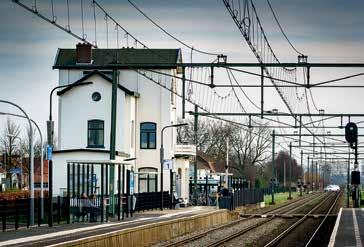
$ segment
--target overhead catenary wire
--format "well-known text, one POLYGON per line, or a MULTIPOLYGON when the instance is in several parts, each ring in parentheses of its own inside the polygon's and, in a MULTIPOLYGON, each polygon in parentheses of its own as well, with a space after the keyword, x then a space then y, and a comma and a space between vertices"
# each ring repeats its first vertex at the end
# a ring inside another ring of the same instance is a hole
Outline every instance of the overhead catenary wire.
POLYGON ((301 55, 303 55, 303 53, 301 53, 301 52, 297 50, 288 37, 282 27, 272 6, 270 2, 270 0, 267 0, 268 5, 278 26, 283 35, 293 50, 297 53, 301 55))
MULTIPOLYGON (((239 87, 241 91, 250 103, 258 109, 260 109, 260 108, 257 104, 256 105, 252 99, 251 101, 251 99, 243 89, 242 87, 239 87)), ((231 76, 237 85, 240 85, 238 81, 235 76, 231 70, 227 70, 228 76, 230 72, 231 76)), ((229 79, 231 83, 230 76, 229 78, 229 79)))
MULTIPOLYGON (((266 43, 262 42, 263 38, 262 34, 260 34, 260 36, 254 38, 257 39, 259 41, 259 45, 261 48, 262 46, 263 52, 266 48, 267 50, 266 43)), ((131 36, 129 32, 124 29, 125 33, 126 32, 125 36, 127 40, 129 36, 129 35, 133 38, 135 43, 140 44, 142 44, 142 47, 149 49, 148 47, 147 47, 140 41, 131 36)), ((222 107, 220 107, 224 109, 226 108, 226 102, 230 102, 226 99, 225 98, 223 102, 225 102, 224 108, 222 107)), ((285 75, 285 79, 289 80, 289 76, 285 75)), ((86 38, 85 33, 82 34, 83 38, 86 38)), ((282 70, 276 70, 279 71, 282 75, 282 70)), ((95 46, 96 44, 96 34, 95 36, 95 46)), ((220 118, 218 119, 224 121, 224 119, 220 118)), ((66 31, 67 29, 68 28, 64 29, 62 29, 66 31)), ((266 53, 264 57, 268 56, 267 55, 266 53)), ((95 34, 96 32, 96 26, 95 28, 95 34)), ((201 93, 200 89, 198 92, 201 93)), ((69 16, 69 10, 67 13, 68 13, 69 16)), ((268 58, 271 59, 272 59, 272 57, 268 58)), ((118 23, 115 24, 119 25, 118 23)), ((68 2, 68 0, 67 0, 67 4, 68 2)), ((69 5, 66 6, 69 7, 69 5)), ((196 51, 196 49, 193 50, 196 51)), ((70 23, 69 21, 68 24, 70 23)), ((36 7, 35 8, 36 10, 36 7)), ((70 27, 69 28, 70 30, 70 27)))
POLYGON ((145 12, 141 10, 141 8, 136 5, 133 1, 129 0, 127 0, 133 7, 147 19, 158 28, 167 35, 179 43, 188 48, 202 54, 216 56, 222 55, 221 53, 217 53, 209 52, 199 49, 193 47, 195 46, 191 45, 190 45, 173 35, 159 24, 145 13, 145 12))

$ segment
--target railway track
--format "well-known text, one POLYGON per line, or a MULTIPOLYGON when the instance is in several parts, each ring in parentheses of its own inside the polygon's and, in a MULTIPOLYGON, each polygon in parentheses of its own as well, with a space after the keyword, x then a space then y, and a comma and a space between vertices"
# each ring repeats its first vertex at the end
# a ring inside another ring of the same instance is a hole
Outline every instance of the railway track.
MULTIPOLYGON (((337 203, 341 195, 341 191, 340 193, 333 193, 331 198, 327 200, 321 202, 298 220, 285 230, 273 239, 267 244, 266 243, 265 247, 279 246, 281 243, 285 243, 284 246, 288 246, 286 245, 291 241, 285 241, 293 231, 294 231, 299 227, 303 225, 307 220, 309 215, 321 208, 326 202, 328 207, 326 211, 325 215, 316 227, 313 233, 309 239, 305 242, 300 241, 299 246, 311 246, 313 240, 318 233, 330 214, 331 214, 337 203)), ((294 243, 294 246, 298 246, 297 243, 294 243)))
MULTIPOLYGON (((217 240, 210 244, 204 246, 218 246, 247 232, 250 231, 275 219, 276 215, 285 214, 296 211, 307 206, 309 204, 315 201, 325 198, 327 194, 321 193, 317 193, 300 199, 288 204, 286 204, 264 212, 259 222, 250 226, 242 228, 242 229, 232 234, 225 238, 217 240)), ((164 246, 181 246, 192 242, 197 241, 202 238, 209 234, 213 234, 216 230, 217 231, 227 228, 236 226, 243 222, 246 222, 251 219, 256 218, 256 215, 249 215, 249 216, 233 222, 228 223, 213 229, 208 230, 181 240, 162 245, 164 246)))

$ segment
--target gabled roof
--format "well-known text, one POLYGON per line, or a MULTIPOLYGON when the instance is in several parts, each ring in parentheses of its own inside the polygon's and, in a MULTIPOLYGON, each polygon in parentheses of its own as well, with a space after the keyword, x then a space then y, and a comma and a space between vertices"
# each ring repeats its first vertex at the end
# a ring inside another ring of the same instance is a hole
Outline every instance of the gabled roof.
POLYGON ((198 166, 201 162, 201 164, 199 167, 199 169, 206 169, 212 171, 212 172, 221 173, 225 172, 225 169, 226 161, 215 161, 210 158, 207 154, 199 150, 197 151, 198 159, 198 166))
MULTIPOLYGON (((90 84, 93 82, 85 82, 87 79, 94 75, 98 75, 107 81, 111 83, 113 82, 111 78, 106 75, 98 70, 93 70, 93 71, 87 74, 78 80, 70 84, 69 85, 69 86, 57 92, 57 95, 62 95, 73 88, 78 84, 82 83, 86 84, 90 84)), ((140 95, 136 92, 130 90, 119 84, 118 83, 118 88, 122 90, 127 94, 133 96, 137 96, 140 95)))
MULTIPOLYGON (((133 64, 133 68, 177 68, 175 64, 181 61, 181 53, 180 49, 136 49, 132 48, 110 49, 100 49, 92 49, 92 63, 88 64, 78 64, 76 58, 76 49, 59 49, 57 53, 53 69, 68 69, 87 68, 100 69, 112 64, 117 64, 122 66, 128 64, 128 65, 133 64)), ((128 66, 124 67, 128 69, 128 66)))

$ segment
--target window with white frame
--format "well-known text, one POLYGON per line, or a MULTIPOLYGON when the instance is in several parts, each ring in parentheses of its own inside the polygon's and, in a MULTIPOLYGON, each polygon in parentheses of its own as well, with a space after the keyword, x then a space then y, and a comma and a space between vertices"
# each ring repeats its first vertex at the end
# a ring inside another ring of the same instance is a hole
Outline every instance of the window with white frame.
POLYGON ((89 120, 88 123, 88 143, 87 147, 90 148, 104 148, 104 122, 105 121, 96 119, 94 120, 89 120))
POLYGON ((157 190, 157 180, 158 176, 157 174, 158 170, 155 168, 149 167, 145 167, 143 168, 139 168, 138 170, 139 172, 138 179, 139 177, 138 182, 139 193, 148 192, 156 192, 157 190))

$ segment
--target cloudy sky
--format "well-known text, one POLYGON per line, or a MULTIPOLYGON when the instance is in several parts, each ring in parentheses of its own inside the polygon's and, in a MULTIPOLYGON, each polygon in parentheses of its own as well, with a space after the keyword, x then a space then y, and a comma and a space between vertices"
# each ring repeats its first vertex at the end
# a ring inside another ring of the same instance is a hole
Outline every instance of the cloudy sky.
MULTIPOLYGON (((57 71, 51 69, 58 48, 73 48, 78 40, 33 15, 9 0, 0 2, 0 99, 13 101, 22 106, 45 132, 45 123, 48 117, 49 97, 50 90, 57 85, 57 71)), ((309 56, 309 62, 364 62, 364 17, 362 13, 364 2, 356 0, 271 0, 271 4, 288 36, 297 49, 309 56)), ((221 0, 148 0, 134 0, 138 5, 150 16, 172 33, 187 43, 204 50, 227 54, 229 62, 256 62, 255 58, 235 25, 221 0)), ((131 33, 151 48, 182 48, 184 61, 189 62, 189 51, 157 29, 134 9, 126 0, 99 0, 100 4, 131 33)), ((323 108, 328 113, 354 112, 358 113, 362 112, 362 89, 313 89, 313 95, 319 108, 323 108)), ((257 10, 268 38, 278 57, 284 62, 297 62, 297 54, 291 49, 279 30, 265 0, 255 0, 257 10)), ((312 81, 320 81, 363 71, 356 69, 336 69, 324 70, 314 69, 312 73, 312 81)), ((71 0, 70 10, 71 28, 76 32, 81 33, 80 0, 71 0)), ((89 0, 84 0, 85 31, 89 40, 94 41, 92 14, 92 8, 89 0)), ((267 109, 277 108, 281 111, 287 111, 275 91, 269 91, 266 95, 267 109)), ((59 24, 66 25, 66 0, 55 1, 54 11, 59 24)), ((106 48, 105 22, 99 21, 96 39, 99 47, 106 48)), ((51 12, 50 1, 37 0, 39 11, 49 16, 51 12)), ((247 92, 255 102, 259 103, 258 91, 247 88, 247 92)), ((214 59, 210 57, 195 55, 193 61, 208 62, 214 59)), ((15 109, 0 104, 0 111, 15 112, 15 109)), ((344 82, 350 84, 361 83, 362 78, 358 77, 344 82)), ((109 36, 109 47, 115 47, 116 36, 109 36)), ((238 77, 243 82, 259 82, 243 77, 238 77)), ((250 112, 254 110, 246 100, 246 107, 250 112)), ((34 1, 22 0, 31 7, 34 1)), ((219 75, 219 80, 224 80, 224 75, 219 75)), ((103 16, 98 12, 98 18, 102 20, 103 16)), ((0 124, 5 118, 0 116, 0 124)), ((126 40, 121 40, 126 46, 126 40)))

